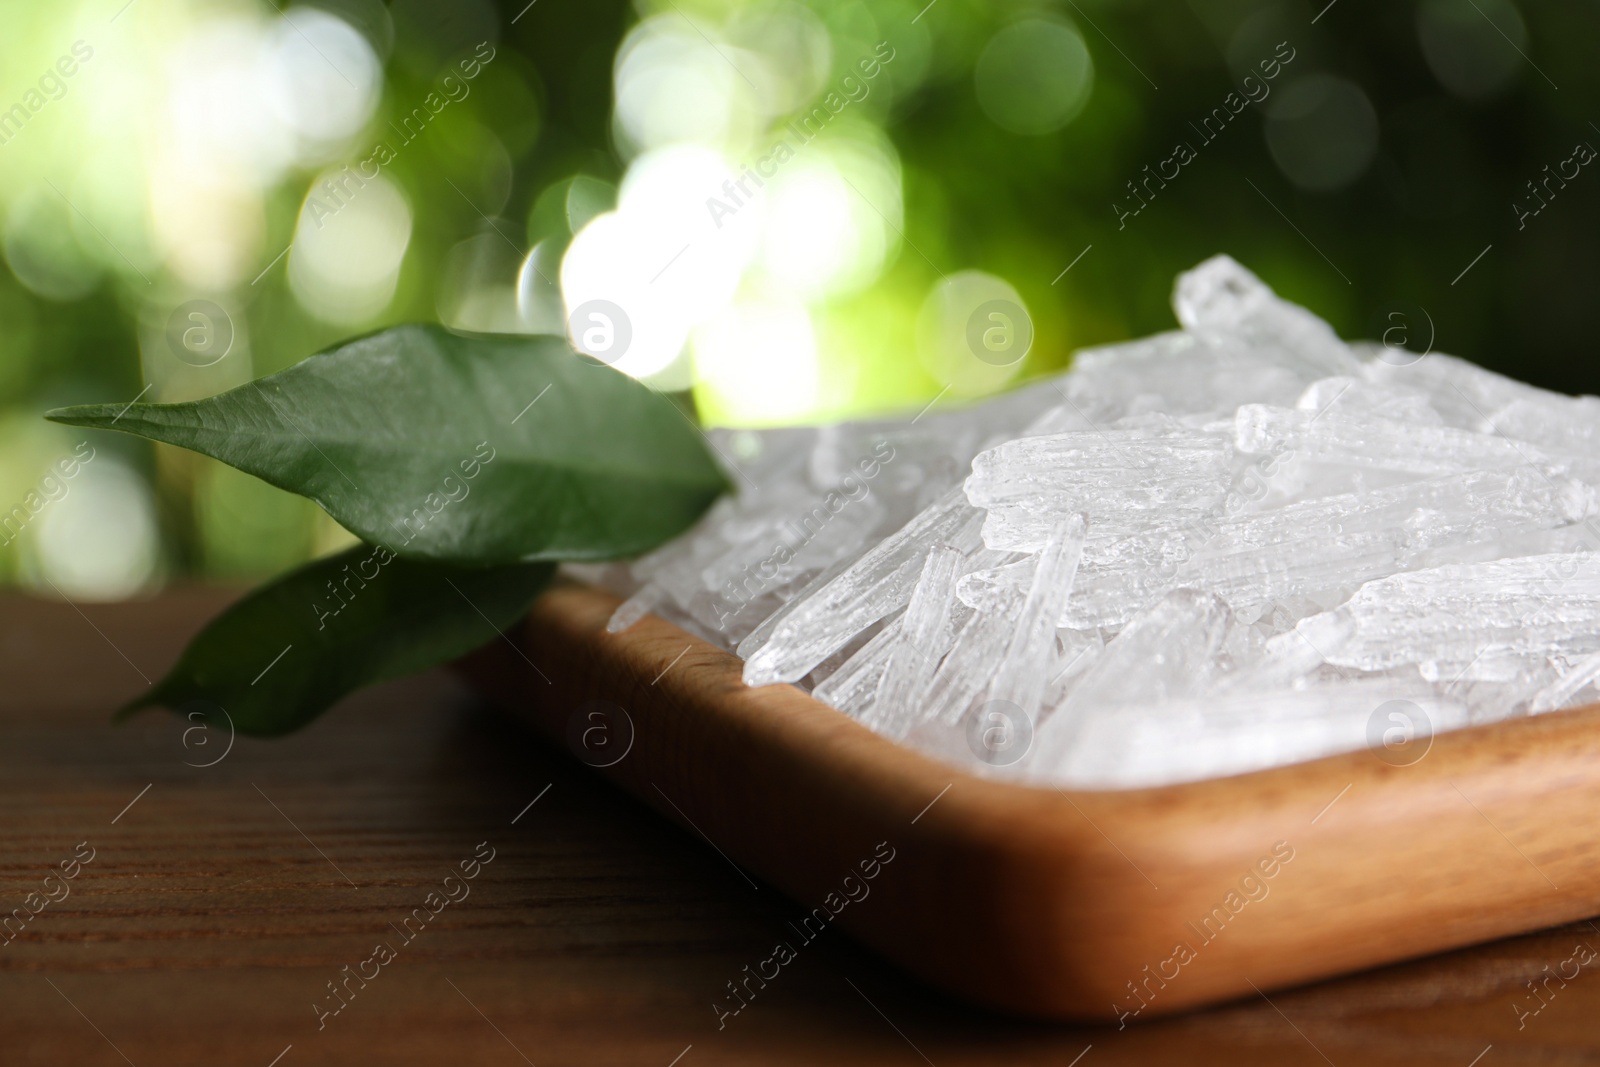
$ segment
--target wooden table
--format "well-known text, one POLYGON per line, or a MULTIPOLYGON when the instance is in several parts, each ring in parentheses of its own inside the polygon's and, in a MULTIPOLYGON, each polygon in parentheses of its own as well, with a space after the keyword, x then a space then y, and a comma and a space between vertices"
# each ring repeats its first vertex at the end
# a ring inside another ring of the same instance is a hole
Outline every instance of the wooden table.
POLYGON ((1600 930, 1585 923, 1128 1029, 1049 1026, 1001 1018, 957 1005, 915 985, 834 931, 818 939, 721 1029, 712 1003, 772 948, 801 909, 769 887, 752 885, 716 853, 478 703, 443 673, 390 684, 359 695, 304 733, 273 742, 210 736, 180 717, 156 711, 113 729, 108 712, 166 669, 187 637, 229 598, 219 590, 185 590, 140 603, 97 606, 0 599, 0 912, 32 916, 0 939, 0 1064, 138 1065, 557 1064, 994 1064, 1277 1063, 1498 1065, 1596 1062, 1600 1045, 1600 958, 1572 974, 1575 945, 1600 946, 1600 930), (459 865, 492 854, 466 882, 459 865))

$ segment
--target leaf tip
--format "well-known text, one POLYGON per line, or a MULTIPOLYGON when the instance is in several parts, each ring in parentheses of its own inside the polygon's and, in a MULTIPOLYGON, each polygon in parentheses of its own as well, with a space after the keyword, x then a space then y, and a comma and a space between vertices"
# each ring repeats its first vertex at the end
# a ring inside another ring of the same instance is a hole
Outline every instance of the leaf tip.
POLYGON ((78 405, 52 409, 44 413, 43 418, 48 421, 66 425, 89 426, 100 425, 106 416, 112 409, 110 405, 78 405))

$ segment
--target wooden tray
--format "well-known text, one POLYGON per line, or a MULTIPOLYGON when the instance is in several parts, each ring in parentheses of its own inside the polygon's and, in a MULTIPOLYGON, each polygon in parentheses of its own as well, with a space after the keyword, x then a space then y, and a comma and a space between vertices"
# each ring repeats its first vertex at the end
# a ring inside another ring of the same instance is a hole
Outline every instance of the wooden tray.
MULTIPOLYGON (((1600 705, 1437 736, 1425 758, 1408 767, 1391 766, 1367 750, 1225 779, 1135 791, 1085 792, 1023 787, 976 777, 889 742, 792 686, 743 687, 739 659, 651 615, 621 635, 603 631, 617 598, 587 587, 562 583, 540 598, 522 630, 460 662, 459 668, 487 697, 521 714, 618 784, 703 840, 733 866, 777 887, 798 903, 787 947, 798 953, 823 924, 839 926, 916 975, 960 997, 1019 1015, 1126 1022, 1582 918, 1600 912, 1600 837, 1589 826, 1600 811, 1600 705)), ((750 967, 771 976, 781 953, 750 967)))

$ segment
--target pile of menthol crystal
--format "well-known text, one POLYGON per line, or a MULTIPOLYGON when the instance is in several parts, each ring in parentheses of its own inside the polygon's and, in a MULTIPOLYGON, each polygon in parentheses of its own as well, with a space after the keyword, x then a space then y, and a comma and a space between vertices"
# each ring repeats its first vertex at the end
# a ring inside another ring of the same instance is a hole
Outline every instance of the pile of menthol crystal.
POLYGON ((1182 330, 1079 353, 1069 373, 985 403, 905 421, 718 435, 740 488, 685 536, 605 578, 628 598, 610 624, 619 631, 650 611, 736 651, 750 686, 791 682, 883 735, 971 767, 1088 788, 1152 785, 1242 772, 1368 746, 1392 763, 1410 762, 1438 731, 1578 704, 1600 672, 1600 542, 1593 525, 1600 465, 1600 399, 1550 394, 1455 359, 1342 342, 1320 318, 1280 299, 1230 257, 1218 256, 1179 277, 1173 302, 1182 330))

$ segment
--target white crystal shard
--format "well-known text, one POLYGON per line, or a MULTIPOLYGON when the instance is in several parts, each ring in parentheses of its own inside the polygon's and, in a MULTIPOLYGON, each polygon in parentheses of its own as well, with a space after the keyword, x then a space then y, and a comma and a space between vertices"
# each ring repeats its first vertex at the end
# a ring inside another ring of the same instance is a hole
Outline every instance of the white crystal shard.
POLYGON ((705 627, 739 638, 755 627, 762 618, 774 610, 796 583, 823 570, 829 562, 861 551, 885 517, 883 505, 867 497, 858 502, 836 501, 832 510, 825 501, 805 510, 797 507, 782 522, 765 523, 703 567, 693 588, 680 594, 679 603, 705 627))
POLYGON ((1106 647, 1106 652, 1073 693, 1063 713, 1094 704, 1169 699, 1203 692, 1221 667, 1216 659, 1232 623, 1232 612, 1224 601, 1212 594, 1196 590, 1177 590, 1132 622, 1106 647))
POLYGON ((626 630, 656 608, 662 601, 665 595, 665 591, 652 583, 647 583, 618 606, 608 621, 606 628, 609 633, 617 633, 626 630))
POLYGON ((1482 433, 1494 433, 1498 430, 1491 420, 1494 415, 1520 399, 1557 407, 1571 406, 1593 410, 1594 398, 1573 398, 1547 392, 1484 369, 1456 357, 1442 354, 1432 354, 1419 361, 1402 360, 1395 364, 1380 356, 1363 365, 1362 376, 1382 388, 1397 387, 1425 392, 1433 406, 1449 425, 1482 433))
POLYGON ((1074 356, 1073 371, 1061 381, 1061 393, 1069 408, 1092 426, 1104 426, 1124 416, 1153 412, 1176 416, 1230 411, 1246 401, 1292 405, 1310 382, 1342 370, 1290 367, 1271 353, 1211 335, 1174 332, 1117 345, 1082 350, 1074 356))
POLYGON ((1125 534, 1144 529, 1155 515, 1166 525, 1213 512, 1224 500, 1232 463, 1232 447, 1223 435, 1191 431, 1174 423, 1161 428, 1094 431, 1018 439, 977 455, 965 484, 968 502, 987 511, 983 532, 985 544, 994 549, 1038 551, 1062 514, 1078 511, 1093 515, 1096 534, 1125 534))
POLYGON ((1566 708, 1580 692, 1600 678, 1600 652, 1581 659, 1565 672, 1536 692, 1529 702, 1528 711, 1535 714, 1566 708))
POLYGON ((1592 455, 1600 443, 1600 399, 1593 397, 1576 397, 1520 396, 1494 411, 1489 420, 1493 432, 1562 454, 1592 455))
POLYGON ((687 534, 636 561, 581 572, 625 598, 607 625, 616 632, 652 612, 737 652, 748 684, 793 683, 880 733, 978 771, 1095 788, 1122 788, 1236 773, 1367 746, 1383 758, 1395 716, 1441 731, 1600 698, 1600 398, 1554 395, 1445 355, 1342 342, 1320 318, 1280 298, 1240 264, 1220 255, 1179 276, 1172 299, 1181 329, 1076 353, 1070 372, 980 403, 921 411, 911 418, 807 429, 711 431, 716 451, 738 470, 739 495, 720 500, 687 534), (995 731, 1028 738, 1032 747, 991 746, 995 731))
POLYGON ((1560 461, 1544 455, 1540 450, 1505 438, 1440 426, 1416 425, 1370 415, 1354 415, 1337 409, 1312 412, 1253 404, 1241 406, 1236 415, 1236 446, 1244 453, 1292 453, 1300 459, 1421 475, 1436 475, 1541 463, 1559 467, 1560 461))
POLYGON ((1196 697, 1206 692, 1219 670, 1218 657, 1233 617, 1226 604, 1213 594, 1179 589, 1129 625, 1111 642, 1063 703, 1037 732, 1034 747, 1035 764, 1051 768, 1068 760, 1093 759, 1078 743, 1089 718, 1123 705, 1196 697))
POLYGON ((1274 352, 1283 363, 1325 368, 1323 375, 1354 372, 1360 365, 1327 323, 1303 308, 1280 299, 1253 274, 1228 256, 1218 255, 1179 276, 1174 288, 1173 307, 1180 323, 1188 330, 1204 333, 1216 332, 1274 352))
POLYGON ((1020 606, 1020 597, 992 612, 974 611, 958 631, 954 642, 935 675, 924 698, 928 718, 949 725, 959 722, 988 683, 993 666, 1003 654, 1013 632, 1012 617, 1020 606))
POLYGON ((740 639, 735 647, 736 654, 746 660, 750 659, 757 651, 765 645, 777 628, 796 610, 807 602, 811 596, 826 586, 848 566, 852 559, 847 557, 833 563, 830 567, 813 577, 785 600, 783 604, 759 622, 750 632, 740 639))
POLYGON ((1055 657, 1057 622, 1069 597, 1081 558, 1087 526, 1085 516, 1075 513, 1059 523, 1036 558, 1034 577, 1013 626, 1012 635, 987 692, 989 700, 1005 702, 1020 716, 1031 722, 1037 717, 1043 695, 1051 680, 1049 672, 1055 657))
POLYGON ((1259 278, 1227 255, 1217 255, 1181 274, 1174 284, 1173 308, 1180 325, 1189 330, 1207 329, 1240 330, 1250 321, 1264 315, 1270 315, 1281 302, 1259 278))
POLYGON ((1444 425, 1444 419, 1434 407, 1427 393, 1393 384, 1380 385, 1358 377, 1345 375, 1326 378, 1312 383, 1301 396, 1295 406, 1300 410, 1319 413, 1340 405, 1342 411, 1359 411, 1382 418, 1419 424, 1444 425))
POLYGON ((1123 707, 1089 719, 1081 735, 1079 754, 1058 775, 1064 784, 1087 789, 1137 788, 1242 773, 1368 746, 1372 717, 1393 701, 1398 722, 1411 721, 1434 733, 1467 725, 1469 715, 1462 703, 1437 695, 1419 681, 1402 686, 1390 678, 1331 684, 1317 688, 1261 691, 1123 707))
POLYGON ((1283 599, 1336 590, 1352 591, 1363 582, 1412 568, 1418 559, 1451 546, 1491 541, 1520 530, 1546 530, 1582 519, 1593 508, 1589 489, 1566 478, 1553 479, 1537 469, 1524 467, 1508 471, 1483 471, 1397 485, 1368 492, 1317 498, 1219 523, 1216 535, 1179 571, 1175 583, 1213 590, 1236 609, 1258 608, 1283 599))
POLYGON ((1434 568, 1367 582, 1348 602, 1331 611, 1302 620, 1295 630, 1331 664, 1378 672, 1407 664, 1425 667, 1429 674, 1495 680, 1529 659, 1553 656, 1584 656, 1600 651, 1600 554, 1586 552, 1520 558, 1434 568))
POLYGON ((920 701, 953 637, 950 626, 961 552, 952 546, 937 543, 930 549, 902 620, 902 625, 879 684, 870 725, 893 738, 903 736, 922 716, 920 701))
MULTIPOLYGON (((1219 592, 1236 610, 1258 609, 1278 600, 1336 590, 1352 591, 1367 580, 1437 562, 1450 551, 1480 544, 1492 553, 1498 541, 1555 529, 1577 521, 1594 511, 1594 492, 1583 484, 1530 467, 1504 471, 1476 472, 1306 500, 1271 510, 1222 520, 1192 519, 1190 526, 1123 537, 1091 538, 1086 547, 1084 573, 1058 624, 1073 627, 1121 624, 1133 612, 1181 585, 1219 592)), ((998 596, 1022 592, 1032 572, 1025 561, 969 573, 958 585, 958 595, 967 605, 992 611, 998 596)))
POLYGON ((874 701, 891 654, 899 642, 902 620, 894 619, 813 690, 813 697, 859 719, 866 714, 874 701))
POLYGON ((969 506, 960 487, 951 490, 804 602, 777 627, 766 644, 746 661, 744 679, 751 686, 797 680, 865 627, 906 604, 928 551, 935 542, 946 541, 968 551, 976 547, 980 513, 969 506))

